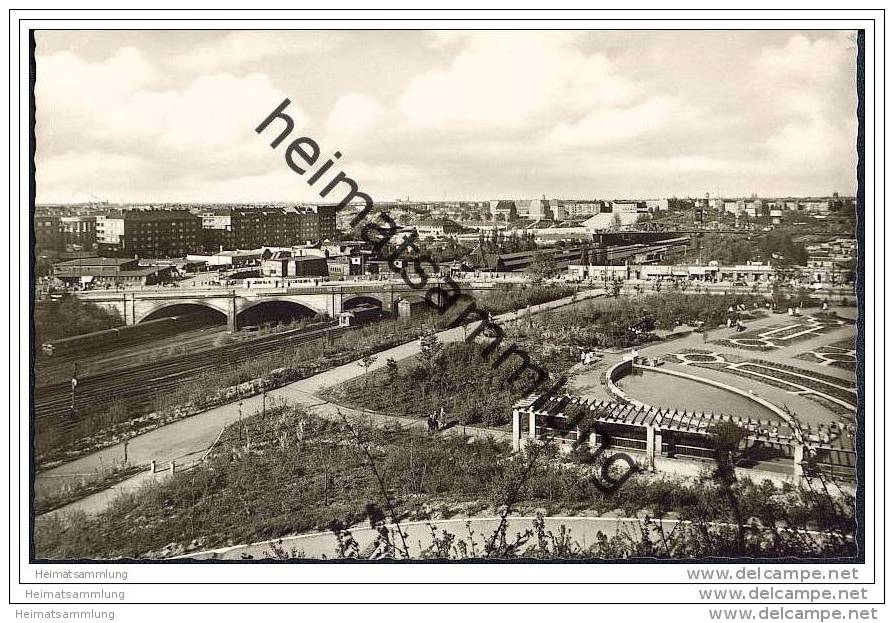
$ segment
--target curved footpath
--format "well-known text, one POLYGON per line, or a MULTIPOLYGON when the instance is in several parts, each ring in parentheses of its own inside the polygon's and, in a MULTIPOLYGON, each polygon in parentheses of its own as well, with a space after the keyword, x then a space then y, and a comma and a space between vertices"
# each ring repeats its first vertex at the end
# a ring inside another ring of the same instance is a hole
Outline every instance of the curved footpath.
MULTIPOLYGON (((234 401, 159 428, 128 440, 128 461, 133 464, 148 464, 155 459, 159 469, 165 469, 172 460, 199 453, 211 445, 224 427, 239 419, 240 412, 239 401, 234 401)), ((122 460, 124 452, 123 443, 109 447, 46 471, 38 473, 35 480, 35 490, 41 494, 49 493, 67 484, 77 483, 83 477, 122 460)), ((328 404, 312 395, 325 388, 362 376, 364 369, 355 361, 267 392, 267 400, 283 400, 289 403, 314 407, 328 404)), ((602 295, 605 291, 601 288, 577 293, 574 297, 568 297, 496 316, 497 321, 508 322, 602 295)), ((413 341, 376 353, 377 360, 369 369, 373 371, 385 367, 387 359, 403 360, 419 353, 418 341, 413 341)), ((463 341, 466 334, 462 326, 436 333, 442 343, 463 341)), ((262 395, 242 399, 241 412, 246 415, 262 410, 262 395)), ((125 481, 119 488, 124 489, 129 481, 125 481)), ((370 416, 380 419, 384 416, 370 416)))
MULTIPOLYGON (((272 554, 274 544, 288 554, 293 551, 301 557, 310 559, 337 558, 337 540, 331 532, 314 532, 273 540, 196 552, 173 557, 174 559, 221 560, 240 560, 247 556, 257 559, 276 557, 272 554)), ((544 516, 544 529, 557 537, 564 526, 571 540, 585 548, 597 542, 600 533, 610 538, 617 536, 628 536, 635 542, 642 539, 641 527, 642 518, 620 516, 610 512, 608 516, 595 517, 579 516, 544 516)), ((434 525, 440 538, 443 532, 454 534, 458 540, 469 541, 467 521, 474 532, 476 549, 480 552, 484 545, 499 525, 500 517, 478 517, 401 523, 410 555, 415 559, 432 544, 430 525, 434 525)), ((518 534, 532 528, 534 517, 512 516, 507 519, 507 537, 510 541, 518 534)), ((362 552, 374 543, 377 533, 370 527, 357 526, 350 529, 362 552)), ((682 520, 668 518, 654 521, 670 533, 682 520)), ((532 536, 528 545, 537 545, 536 536, 532 536)), ((657 544, 660 535, 653 533, 652 537, 657 544)), ((716 526, 727 526, 732 524, 712 522, 716 526)), ((810 531, 810 535, 821 536, 821 533, 810 531)), ((682 521, 686 525, 692 522, 682 521)))

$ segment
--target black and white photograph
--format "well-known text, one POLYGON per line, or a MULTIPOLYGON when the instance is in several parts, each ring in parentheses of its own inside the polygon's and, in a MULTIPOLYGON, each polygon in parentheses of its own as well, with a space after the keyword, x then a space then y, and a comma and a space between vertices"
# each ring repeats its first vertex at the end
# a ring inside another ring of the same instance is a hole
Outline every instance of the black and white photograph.
MULTIPOLYGON (((100 601, 125 601, 110 584, 141 568, 171 582, 294 573, 319 581, 461 581, 467 568, 489 581, 636 582, 637 573, 692 584, 690 589, 668 586, 661 597, 723 607, 724 594, 693 590, 729 580, 754 581, 771 596, 731 600, 784 603, 786 583, 824 582, 832 597, 810 595, 806 603, 838 601, 846 621, 870 609, 856 582, 875 580, 883 475, 881 403, 873 382, 884 348, 873 344, 884 260, 873 244, 884 215, 875 188, 876 37, 874 13, 848 18, 697 21, 477 20, 368 21, 245 19, 80 21, 41 15, 20 31, 20 147, 20 196, 9 201, 21 232, 21 311, 19 396, 12 396, 10 444, 19 448, 21 565, 32 579, 63 580, 60 569, 87 569, 100 601)), ((703 608, 685 620, 751 618, 703 608)), ((612 587, 602 586, 580 600, 611 600, 612 587)), ((459 586, 441 599, 462 602, 459 586)))

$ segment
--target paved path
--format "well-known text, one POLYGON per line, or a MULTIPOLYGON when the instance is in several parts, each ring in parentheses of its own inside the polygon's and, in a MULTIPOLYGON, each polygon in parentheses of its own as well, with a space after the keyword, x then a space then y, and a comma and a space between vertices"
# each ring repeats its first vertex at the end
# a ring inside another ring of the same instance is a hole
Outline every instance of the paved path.
MULTIPOLYGON (((392 416, 379 413, 355 409, 332 403, 304 391, 296 389, 290 394, 290 404, 300 405, 317 416, 334 421, 342 421, 343 416, 352 421, 360 421, 375 426, 384 426, 394 424, 421 430, 427 430, 427 424, 425 420, 413 417, 392 416)), ((109 488, 39 516, 40 519, 56 515, 63 515, 73 511, 81 511, 89 515, 95 515, 107 509, 118 495, 124 492, 133 492, 148 484, 153 484, 170 477, 169 463, 157 463, 158 471, 154 474, 147 470, 136 475, 109 488)), ((509 441, 512 437, 509 431, 457 425, 446 429, 438 434, 451 435, 461 435, 478 439, 490 438, 509 441)), ((177 463, 181 468, 199 461, 205 453, 204 449, 191 455, 188 462, 177 463)))
MULTIPOLYGON (((585 547, 596 543, 600 531, 609 536, 626 535, 635 542, 642 538, 638 528, 640 520, 636 518, 598 517, 544 517, 545 529, 558 535, 562 525, 571 531, 571 538, 585 547)), ((337 558, 337 540, 331 532, 318 532, 282 538, 280 545, 287 553, 294 549, 303 557, 312 559, 337 558)), ((470 524, 475 534, 476 548, 480 551, 499 525, 499 517, 461 518, 432 521, 439 534, 444 531, 454 534, 459 539, 470 540, 466 524, 470 524)), ((196 559, 239 560, 246 554, 257 559, 273 557, 271 541, 260 542, 194 553, 178 557, 196 559)), ((427 521, 401 523, 411 557, 418 558, 421 552, 431 544, 431 531, 427 521)), ((367 526, 359 525, 351 528, 351 533, 358 543, 361 552, 370 551, 377 535, 375 531, 367 526)), ((508 521, 507 536, 509 540, 514 539, 516 534, 532 528, 533 517, 509 517, 508 521)), ((536 538, 532 537, 528 544, 536 545, 536 538)), ((674 522, 669 521, 666 527, 672 530, 674 522)))
MULTIPOLYGON (((337 558, 337 540, 331 532, 318 532, 292 536, 274 541, 266 541, 192 553, 174 557, 195 559, 240 560, 244 554, 257 559, 274 558, 272 545, 276 544, 288 553, 294 550, 300 557, 314 559, 337 558)), ((620 509, 599 517, 575 516, 547 516, 543 518, 545 530, 558 537, 563 526, 567 529, 570 539, 585 549, 599 540, 601 534, 610 538, 618 536, 629 538, 633 544, 643 539, 640 528, 643 518, 618 516, 620 509)), ((454 534, 458 540, 469 541, 467 522, 474 533, 475 546, 479 552, 500 524, 500 519, 494 516, 401 523, 411 558, 417 558, 432 542, 430 524, 435 526, 439 536, 444 532, 454 534)), ((359 545, 360 552, 371 553, 377 534, 371 527, 356 526, 351 528, 351 533, 359 545)), ((516 535, 532 528, 534 517, 512 516, 507 519, 507 540, 513 540, 516 535)), ((670 534, 682 520, 669 518, 656 521, 670 534)), ((648 533, 655 543, 659 542, 660 535, 653 530, 648 533)), ((711 521, 712 526, 729 526, 733 524, 711 521)), ((526 544, 536 547, 537 539, 533 536, 526 544)), ((388 524, 397 539, 393 526, 388 524)), ((809 532, 813 535, 822 536, 816 532, 809 532)))
POLYGON ((83 512, 89 515, 94 515, 108 508, 114 499, 126 492, 134 492, 147 485, 163 481, 171 476, 171 472, 167 470, 154 473, 148 470, 135 475, 108 488, 85 497, 77 501, 41 515, 38 517, 41 519, 64 515, 73 512, 83 512))
MULTIPOLYGON (((128 456, 130 463, 147 464, 155 459, 159 468, 173 460, 193 459, 212 444, 224 427, 238 420, 241 414, 249 415, 262 409, 262 396, 258 395, 211 409, 135 437, 128 441, 128 456)), ((36 491, 40 495, 55 491, 64 484, 76 483, 85 474, 94 473, 103 466, 121 462, 124 452, 123 444, 118 444, 38 474, 35 483, 36 491)), ((291 403, 307 404, 308 397, 324 388, 339 384, 362 375, 365 370, 356 362, 352 362, 267 392, 267 400, 284 400, 291 403)), ((579 293, 575 296, 548 302, 525 309, 496 316, 500 322, 506 322, 602 295, 604 291, 599 289, 579 293)), ((414 356, 420 350, 416 340, 375 354, 377 358, 370 371, 384 367, 388 358, 399 360, 414 356)), ((462 341, 466 333, 462 327, 440 331, 437 336, 442 343, 462 341)))

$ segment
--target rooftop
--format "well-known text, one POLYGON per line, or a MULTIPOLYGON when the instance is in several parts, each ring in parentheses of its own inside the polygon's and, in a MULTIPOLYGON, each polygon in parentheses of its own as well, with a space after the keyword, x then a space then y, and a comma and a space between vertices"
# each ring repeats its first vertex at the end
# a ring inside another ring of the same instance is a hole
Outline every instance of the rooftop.
POLYGON ((58 263, 57 262, 56 267, 103 267, 110 266, 112 267, 125 265, 136 261, 131 258, 115 258, 92 256, 94 257, 83 257, 58 263))

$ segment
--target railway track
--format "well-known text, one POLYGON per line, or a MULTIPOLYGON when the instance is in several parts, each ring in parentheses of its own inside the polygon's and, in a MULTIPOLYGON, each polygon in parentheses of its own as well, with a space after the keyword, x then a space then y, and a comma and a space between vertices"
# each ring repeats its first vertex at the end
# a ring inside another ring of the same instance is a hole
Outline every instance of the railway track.
MULTIPOLYGON (((125 400, 134 411, 142 410, 152 403, 158 395, 171 391, 184 382, 201 379, 203 373, 225 367, 235 366, 262 355, 289 352, 297 346, 331 335, 332 339, 351 329, 332 324, 320 328, 302 329, 260 337, 243 343, 205 349, 156 363, 139 365, 79 378, 75 394, 75 403, 78 412, 89 411, 108 404, 113 400, 125 400)), ((71 420, 71 384, 66 382, 35 387, 35 417, 43 424, 71 420)))

